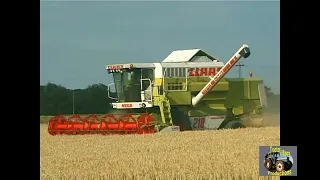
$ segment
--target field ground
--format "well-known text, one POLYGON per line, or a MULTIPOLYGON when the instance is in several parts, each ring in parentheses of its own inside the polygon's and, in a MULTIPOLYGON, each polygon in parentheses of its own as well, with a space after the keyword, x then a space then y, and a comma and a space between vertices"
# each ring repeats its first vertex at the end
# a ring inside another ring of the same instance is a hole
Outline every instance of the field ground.
POLYGON ((47 124, 40 124, 40 179, 108 179, 112 180, 123 179, 161 179, 165 180, 170 179, 219 179, 223 180, 240 179, 250 180, 251 179, 279 179, 279 177, 259 177, 258 154, 260 145, 273 145, 275 146, 280 144, 280 127, 249 128, 232 130, 228 130, 188 132, 147 135, 124 135, 104 136, 100 135, 56 136, 50 136, 47 132, 47 124))

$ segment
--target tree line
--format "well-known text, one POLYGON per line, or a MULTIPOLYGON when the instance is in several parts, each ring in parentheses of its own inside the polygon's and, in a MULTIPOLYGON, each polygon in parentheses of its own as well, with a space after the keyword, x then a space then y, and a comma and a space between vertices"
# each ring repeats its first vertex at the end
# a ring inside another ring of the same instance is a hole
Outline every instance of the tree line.
MULTIPOLYGON (((72 90, 56 84, 52 83, 48 83, 45 85, 40 85, 40 115, 50 115, 71 114, 75 113, 76 114, 104 114, 109 112, 112 108, 110 105, 111 100, 108 97, 108 87, 103 84, 95 84, 91 85, 84 89, 76 89, 72 90)), ((280 94, 274 94, 269 87, 266 87, 267 96, 268 100, 269 108, 267 108, 267 111, 272 112, 280 112, 280 94)), ((116 95, 112 95, 113 97, 116 95)))

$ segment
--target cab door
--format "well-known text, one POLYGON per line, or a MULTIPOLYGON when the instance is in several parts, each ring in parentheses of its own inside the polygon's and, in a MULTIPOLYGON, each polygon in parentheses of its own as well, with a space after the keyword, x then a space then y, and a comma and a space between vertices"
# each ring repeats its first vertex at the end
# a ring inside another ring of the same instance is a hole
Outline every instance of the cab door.
POLYGON ((141 69, 141 81, 140 79, 141 87, 141 101, 147 101, 151 102, 152 100, 152 92, 154 80, 154 69, 149 69, 145 68, 147 69, 141 69))

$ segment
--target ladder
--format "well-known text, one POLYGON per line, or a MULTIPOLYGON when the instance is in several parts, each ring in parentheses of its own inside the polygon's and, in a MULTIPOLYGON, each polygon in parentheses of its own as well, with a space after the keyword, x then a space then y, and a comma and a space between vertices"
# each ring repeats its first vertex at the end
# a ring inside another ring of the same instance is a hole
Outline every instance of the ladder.
POLYGON ((161 116, 162 122, 165 124, 172 125, 173 123, 172 124, 171 108, 170 103, 165 94, 164 92, 164 94, 160 96, 160 104, 159 104, 161 116))

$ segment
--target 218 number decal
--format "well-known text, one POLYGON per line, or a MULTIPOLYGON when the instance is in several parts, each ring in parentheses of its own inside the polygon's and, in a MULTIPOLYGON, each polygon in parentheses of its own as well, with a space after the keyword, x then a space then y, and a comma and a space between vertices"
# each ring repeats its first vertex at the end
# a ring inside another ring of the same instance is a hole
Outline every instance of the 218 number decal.
POLYGON ((193 128, 197 129, 201 129, 204 128, 205 120, 204 116, 203 118, 194 118, 194 121, 193 128))

